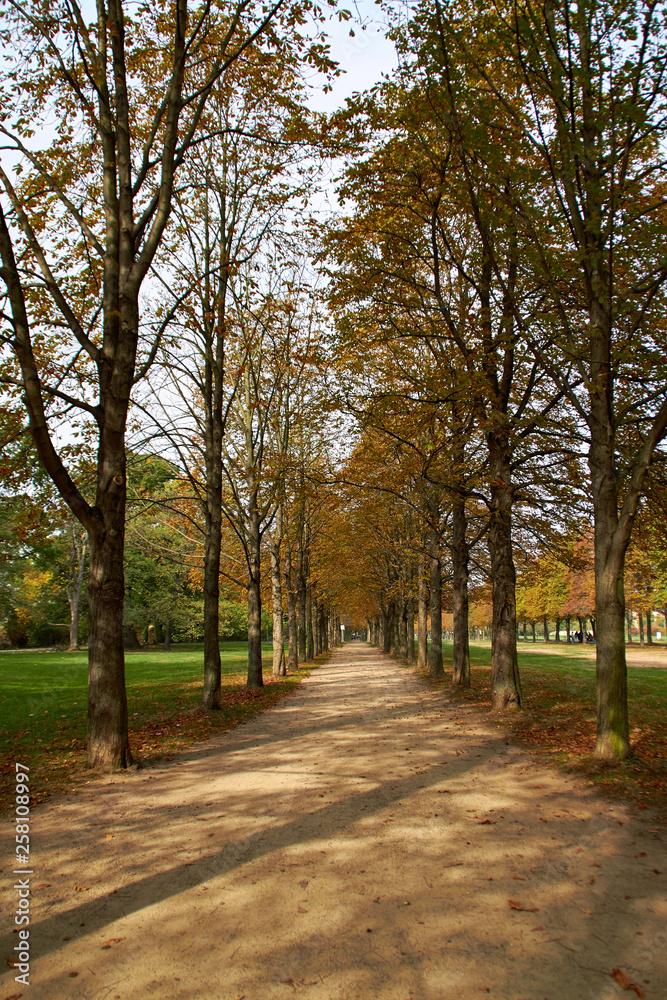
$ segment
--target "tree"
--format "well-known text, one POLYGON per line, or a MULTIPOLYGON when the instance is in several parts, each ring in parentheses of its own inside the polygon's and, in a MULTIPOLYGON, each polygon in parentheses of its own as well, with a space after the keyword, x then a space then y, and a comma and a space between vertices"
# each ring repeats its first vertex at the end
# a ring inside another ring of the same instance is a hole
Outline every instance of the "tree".
POLYGON ((36 0, 6 5, 3 33, 3 133, 28 171, 17 185, 4 169, 0 174, 4 192, 0 212, 0 253, 10 321, 3 334, 4 384, 23 394, 37 451, 57 490, 88 532, 90 547, 89 606, 88 762, 91 766, 124 767, 132 762, 128 736, 122 632, 126 473, 125 436, 132 386, 146 375, 154 356, 161 329, 143 350, 140 346, 140 293, 160 248, 170 215, 175 176, 195 138, 212 88, 244 51, 263 35, 270 48, 282 45, 280 33, 302 19, 304 7, 277 0, 268 7, 245 0, 230 4, 209 0, 191 13, 186 0, 139 7, 131 16, 120 0, 99 3, 92 26, 75 0, 44 6, 36 0), (57 428, 60 412, 81 412, 94 426, 98 441, 95 498, 89 502, 59 450, 57 428), (55 118, 55 138, 45 149, 37 149, 33 128, 55 118))

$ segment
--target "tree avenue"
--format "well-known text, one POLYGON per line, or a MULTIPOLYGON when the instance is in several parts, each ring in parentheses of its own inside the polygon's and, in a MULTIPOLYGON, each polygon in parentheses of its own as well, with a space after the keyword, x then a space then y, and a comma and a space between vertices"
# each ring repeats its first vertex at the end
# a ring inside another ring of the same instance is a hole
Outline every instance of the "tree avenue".
POLYGON ((92 767, 131 765, 122 637, 204 639, 202 707, 217 710, 223 697, 220 638, 247 626, 249 688, 263 687, 262 631, 272 623, 272 675, 277 678, 330 648, 346 626, 437 679, 444 677, 443 630, 453 638, 452 685, 474 688, 469 637, 490 628, 493 711, 516 711, 525 705, 516 644, 521 633, 550 642, 592 630, 596 643, 597 757, 614 762, 630 753, 625 641, 654 641, 654 613, 667 605, 663 538, 667 412, 667 213, 665 202, 667 0, 552 0, 546 5, 423 0, 405 9, 387 5, 388 32, 399 56, 396 70, 327 117, 308 108, 311 69, 325 86, 335 72, 322 31, 327 6, 342 21, 352 16, 333 1, 173 1, 135 6, 100 0, 92 24, 78 4, 0 1, 4 156, 0 174, 0 247, 4 290, 0 368, 1 499, 10 496, 23 473, 22 496, 1 518, 1 609, 15 636, 37 636, 53 609, 70 605, 73 647, 87 559, 89 665, 88 756, 92 767), (80 528, 59 512, 46 535, 57 570, 27 542, 46 480, 24 474, 31 448, 80 528), (326 168, 341 162, 337 210, 327 206, 326 168))

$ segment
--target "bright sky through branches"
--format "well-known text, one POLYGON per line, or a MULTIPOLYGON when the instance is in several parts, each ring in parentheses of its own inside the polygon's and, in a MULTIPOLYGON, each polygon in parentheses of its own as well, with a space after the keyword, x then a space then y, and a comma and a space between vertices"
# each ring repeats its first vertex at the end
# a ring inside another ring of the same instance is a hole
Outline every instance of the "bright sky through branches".
POLYGON ((382 74, 391 72, 397 64, 394 43, 385 37, 385 22, 381 8, 372 0, 358 0, 353 4, 340 4, 350 10, 353 18, 349 21, 339 21, 336 15, 332 17, 326 30, 330 40, 332 58, 338 62, 343 73, 333 84, 332 90, 325 94, 322 89, 315 89, 308 101, 313 110, 331 112, 342 106, 346 98, 357 92, 361 92, 369 88, 381 79, 382 74))

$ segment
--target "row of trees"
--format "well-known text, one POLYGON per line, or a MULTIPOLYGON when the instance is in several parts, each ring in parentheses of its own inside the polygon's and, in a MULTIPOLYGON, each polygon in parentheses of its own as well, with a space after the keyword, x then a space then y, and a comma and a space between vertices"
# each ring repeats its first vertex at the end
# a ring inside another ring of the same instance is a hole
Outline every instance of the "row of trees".
POLYGON ((367 620, 372 639, 410 659, 417 620, 419 664, 442 674, 442 595, 451 593, 455 685, 469 685, 469 599, 491 582, 493 707, 504 711, 522 704, 517 652, 516 552, 557 557, 562 538, 587 537, 592 513, 598 689, 598 755, 617 760, 629 752, 624 630, 626 553, 647 484, 659 500, 667 418, 665 333, 664 74, 667 69, 663 5, 641 0, 557 0, 546 9, 501 2, 423 0, 393 24, 398 71, 329 120, 307 109, 305 71, 335 72, 318 27, 325 15, 311 0, 168 2, 127 12, 120 0, 100 4, 93 24, 74 1, 49 7, 13 1, 8 8, 3 68, 3 132, 17 159, 1 173, 0 247, 5 295, 2 366, 7 440, 22 440, 24 406, 35 448, 52 485, 86 532, 89 548, 89 761, 109 768, 130 763, 123 653, 126 536, 147 531, 154 511, 169 512, 169 539, 155 520, 145 554, 203 593, 204 706, 216 709, 220 695, 220 583, 248 594, 248 685, 261 685, 261 590, 270 577, 274 630, 274 673, 284 669, 282 613, 289 621, 288 667, 338 634, 335 608, 367 620), (128 435, 142 454, 152 450, 169 460, 174 476, 139 499, 136 520, 128 503, 128 435), (344 210, 317 226, 308 214, 323 161, 334 152, 347 160, 338 189, 344 210), (327 283, 328 318, 312 272, 314 256, 327 283), (92 476, 80 456, 95 453, 92 476))
POLYGON ((360 447, 373 455, 379 433, 391 455, 382 487, 417 514, 399 543, 403 579, 410 576, 418 550, 431 560, 431 593, 438 605, 438 546, 448 546, 454 595, 455 679, 466 677, 464 631, 470 540, 485 533, 493 604, 493 704, 496 709, 519 707, 515 551, 532 532, 552 548, 555 525, 566 532, 592 512, 597 640, 598 756, 616 760, 629 754, 625 649, 624 561, 652 461, 661 469, 665 454, 656 451, 666 432, 664 135, 666 126, 663 77, 667 64, 664 5, 639 2, 554 2, 546 8, 498 2, 424 0, 393 27, 401 65, 391 78, 349 104, 338 120, 353 138, 340 192, 349 209, 326 237, 332 295, 345 356, 362 355, 348 370, 353 405, 371 431, 360 447))
MULTIPOLYGON (((277 0, 269 5, 251 0, 209 0, 193 6, 184 0, 130 8, 119 0, 99 3, 93 21, 76 1, 48 6, 30 0, 3 5, 2 132, 15 160, 1 171, 0 251, 5 294, 2 383, 7 391, 6 420, 15 422, 20 405, 26 406, 35 449, 56 490, 86 531, 89 542, 89 664, 88 753, 90 765, 116 767, 130 764, 123 650, 124 552, 127 506, 126 438, 131 399, 138 396, 161 351, 175 347, 179 336, 168 330, 181 308, 204 324, 200 329, 187 323, 195 352, 194 368, 207 393, 196 401, 206 415, 206 507, 209 566, 214 565, 219 458, 224 428, 220 376, 228 338, 225 281, 249 264, 258 236, 242 227, 221 243, 238 219, 223 190, 213 260, 199 258, 195 289, 177 258, 190 239, 190 218, 217 196, 210 177, 231 177, 239 189, 248 183, 245 161, 234 178, 235 139, 245 137, 272 154, 290 144, 284 120, 272 135, 272 118, 289 118, 300 104, 298 82, 303 65, 329 74, 333 69, 317 25, 326 17, 312 0, 277 0), (91 438, 97 456, 93 482, 83 479, 66 450, 76 433, 91 438)), ((244 329, 237 327, 233 334, 241 344, 236 382, 247 388, 249 350, 244 329)), ((214 705, 219 662, 209 653, 206 664, 206 703, 214 705)), ((210 229, 204 224, 189 247, 191 259, 205 249, 210 229)), ((253 276, 246 272, 234 296, 253 296, 253 276)), ((247 538, 248 560, 254 565, 257 531, 247 538)), ((242 314, 251 325, 259 320, 254 302, 242 314)), ((268 175, 281 168, 268 163, 268 175)))

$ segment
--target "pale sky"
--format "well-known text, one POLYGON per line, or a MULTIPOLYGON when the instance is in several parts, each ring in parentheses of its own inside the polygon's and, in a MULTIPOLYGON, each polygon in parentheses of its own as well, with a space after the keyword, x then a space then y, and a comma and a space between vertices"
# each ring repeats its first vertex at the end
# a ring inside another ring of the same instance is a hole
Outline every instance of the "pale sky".
POLYGON ((396 65, 395 45, 384 37, 382 11, 373 0, 344 0, 340 5, 350 10, 353 16, 352 21, 344 22, 332 19, 326 33, 330 35, 331 55, 345 72, 334 84, 332 92, 325 94, 319 89, 312 94, 308 102, 314 110, 330 112, 342 106, 346 98, 356 92, 366 90, 381 78, 382 73, 390 72, 396 65), (360 21, 365 24, 365 31, 360 25, 360 21), (350 30, 354 31, 354 37, 350 37, 350 30))

